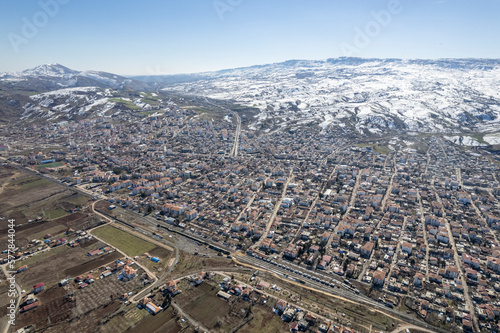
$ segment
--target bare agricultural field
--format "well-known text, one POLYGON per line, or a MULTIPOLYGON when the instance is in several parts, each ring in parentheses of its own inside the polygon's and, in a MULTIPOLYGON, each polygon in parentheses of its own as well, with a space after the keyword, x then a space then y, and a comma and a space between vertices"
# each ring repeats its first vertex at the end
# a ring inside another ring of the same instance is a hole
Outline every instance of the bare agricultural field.
POLYGON ((144 272, 139 268, 137 277, 129 281, 124 282, 117 279, 117 273, 102 279, 95 275, 95 282, 82 289, 73 282, 63 287, 55 285, 37 294, 40 304, 38 308, 19 315, 17 320, 21 326, 34 325, 38 331, 51 332, 62 332, 66 331, 83 332, 96 332, 102 324, 106 322, 116 314, 123 305, 119 298, 123 293, 137 292, 143 287, 140 277, 144 272))
POLYGON ((205 257, 194 255, 181 251, 180 252, 179 261, 171 273, 172 276, 175 276, 183 274, 197 271, 202 270, 215 270, 219 269, 223 270, 227 268, 234 268, 232 261, 223 257, 205 257))
POLYGON ((69 268, 64 271, 66 275, 71 277, 81 275, 92 270, 114 261, 122 257, 120 253, 116 251, 103 255, 93 259, 92 260, 73 267, 69 268))
POLYGON ((0 191, 0 215, 10 218, 16 219, 16 223, 25 223, 41 215, 44 219, 55 219, 67 214, 70 210, 88 205, 90 199, 60 185, 34 175, 13 168, 8 166, 0 166, 0 183, 2 187, 0 191), (17 177, 9 177, 15 175, 17 177))
POLYGON ((109 303, 113 299, 117 299, 125 293, 131 292, 135 293, 142 289, 143 286, 141 278, 140 278, 144 272, 140 267, 137 272, 137 276, 132 280, 124 282, 118 279, 117 277, 120 273, 115 273, 105 278, 100 278, 94 275, 95 277, 95 282, 82 289, 75 289, 75 295, 77 307, 76 310, 75 315, 82 315, 91 310, 96 308, 101 305, 109 303))
MULTIPOLYGON (((26 221, 17 224, 15 228, 16 233, 15 236, 16 245, 20 247, 32 240, 42 238, 45 234, 50 233, 54 235, 65 231, 69 228, 76 230, 84 230, 101 224, 101 221, 97 217, 79 212, 78 212, 50 221, 38 221, 30 223, 26 223, 26 221)), ((0 221, 0 244, 6 244, 7 236, 7 219, 0 221)))
POLYGON ((246 333, 265 333, 284 332, 288 332, 290 328, 289 324, 283 321, 280 316, 273 313, 271 308, 265 305, 260 305, 258 304, 253 306, 251 310, 253 317, 248 323, 241 327, 241 329, 237 332, 246 333))
POLYGON ((154 273, 159 273, 163 271, 168 265, 170 260, 169 260, 172 256, 173 252, 157 245, 156 247, 147 253, 153 257, 157 257, 161 260, 157 263, 150 260, 152 259, 141 256, 138 259, 138 261, 145 266, 154 273))
POLYGON ((46 327, 50 324, 54 324, 71 318, 75 304, 67 300, 65 296, 67 294, 66 289, 55 286, 48 288, 36 295, 37 298, 40 302, 39 306, 32 310, 17 315, 16 322, 16 326, 22 327, 31 325, 39 329, 46 327))
MULTIPOLYGON (((154 316, 153 316, 148 313, 142 320, 132 327, 131 327, 124 332, 131 333, 156 332, 168 333, 185 332, 194 332, 194 328, 183 328, 177 320, 176 316, 172 307, 170 307, 154 316)), ((141 310, 145 312, 147 310, 141 310)))
POLYGON ((3 324, 3 321, 6 321, 7 317, 6 318, 7 310, 7 305, 9 304, 10 300, 8 296, 9 288, 9 284, 3 272, 3 270, 0 270, 0 282, 1 280, 0 287, 0 325, 3 324))
POLYGON ((217 296, 218 289, 206 282, 205 282, 200 285, 201 286, 189 288, 185 290, 174 299, 182 309, 191 316, 203 324, 207 328, 212 329, 216 326, 218 319, 226 316, 230 309, 229 303, 217 296))
POLYGON ((142 324, 149 323, 151 316, 148 312, 143 309, 139 309, 138 307, 131 303, 130 302, 127 306, 122 306, 121 310, 116 313, 112 316, 108 318, 103 322, 99 328, 98 332, 103 333, 108 333, 123 332, 137 324, 142 326, 142 324), (145 319, 143 323, 142 319, 145 319))
POLYGON ((53 248, 46 252, 30 257, 26 260, 17 262, 18 266, 26 264, 28 269, 16 275, 16 280, 25 290, 30 291, 32 286, 37 283, 44 282, 47 287, 57 284, 60 280, 64 278, 77 276, 115 260, 122 256, 115 252, 110 254, 106 254, 98 257, 90 257, 85 254, 89 251, 78 246, 76 247, 70 247, 62 244, 61 246, 53 248))
POLYGON ((22 173, 16 180, 9 183, 0 195, 0 201, 2 204, 0 207, 0 214, 11 218, 24 219, 30 219, 42 213, 41 207, 51 208, 46 203, 52 203, 61 198, 59 195, 66 196, 72 193, 61 186, 38 177, 22 173))

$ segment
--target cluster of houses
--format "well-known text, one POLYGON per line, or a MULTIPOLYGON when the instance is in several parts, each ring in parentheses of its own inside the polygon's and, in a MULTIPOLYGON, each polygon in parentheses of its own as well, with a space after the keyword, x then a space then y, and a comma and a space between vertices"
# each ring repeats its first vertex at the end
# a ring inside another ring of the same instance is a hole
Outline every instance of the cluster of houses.
MULTIPOLYGON (((80 230, 76 231, 70 228, 64 233, 66 237, 54 237, 50 234, 46 234, 42 239, 34 239, 14 249, 15 252, 14 257, 17 261, 21 261, 30 256, 32 256, 47 250, 52 247, 56 247, 62 245, 66 245, 72 247, 78 246, 80 242, 87 241, 93 238, 93 236, 89 235, 84 231, 80 230)), ((8 260, 8 253, 6 252, 0 254, 0 264, 6 263, 8 260)))
MULTIPOLYGON (((356 332, 355 330, 337 323, 335 324, 329 320, 318 315, 312 312, 302 310, 295 305, 287 302, 280 298, 276 303, 274 310, 276 314, 280 315, 283 321, 290 323, 290 332, 306 331, 309 328, 315 327, 316 331, 326 333, 340 332, 345 333, 352 333, 356 332)), ((253 287, 237 283, 233 283, 229 277, 225 277, 220 284, 221 289, 217 295, 225 300, 230 301, 232 297, 241 297, 241 299, 257 303, 265 304, 269 299, 265 291, 272 289, 279 290, 280 288, 267 282, 262 280, 256 283, 255 288, 253 287)))

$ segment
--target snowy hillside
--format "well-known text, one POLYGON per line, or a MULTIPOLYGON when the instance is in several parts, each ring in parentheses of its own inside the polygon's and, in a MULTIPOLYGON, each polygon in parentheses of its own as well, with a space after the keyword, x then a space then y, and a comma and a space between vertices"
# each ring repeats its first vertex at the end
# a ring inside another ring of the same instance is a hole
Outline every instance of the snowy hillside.
POLYGON ((72 120, 76 120, 99 117, 114 117, 120 115, 134 115, 159 109, 163 104, 163 99, 156 94, 144 93, 127 93, 109 89, 104 89, 96 87, 70 87, 30 96, 28 102, 22 106, 22 112, 20 116, 20 121, 46 120, 51 121, 72 120))
POLYGON ((500 126, 500 60, 465 59, 461 60, 412 60, 340 58, 321 61, 294 60, 282 63, 197 74, 196 79, 190 82, 168 84, 165 90, 186 94, 202 95, 216 99, 233 100, 250 107, 258 108, 260 112, 251 122, 250 128, 265 130, 293 129, 308 124, 324 129, 330 126, 350 127, 360 133, 371 134, 405 131, 456 133, 472 131, 497 131, 500 126))

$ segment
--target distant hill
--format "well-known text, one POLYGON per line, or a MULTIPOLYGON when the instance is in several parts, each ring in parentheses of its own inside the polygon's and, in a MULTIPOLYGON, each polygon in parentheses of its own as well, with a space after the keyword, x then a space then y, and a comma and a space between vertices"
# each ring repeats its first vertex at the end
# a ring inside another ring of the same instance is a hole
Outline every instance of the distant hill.
POLYGON ((102 88, 120 89, 118 90, 129 89, 143 91, 151 91, 155 87, 142 81, 136 80, 105 72, 95 71, 76 71, 59 64, 44 64, 31 69, 28 69, 21 72, 12 72, 0 73, 0 82, 4 88, 37 92, 45 92, 57 89, 73 87, 87 87, 92 86, 102 88))
POLYGON ((500 59, 440 59, 436 60, 372 59, 342 57, 323 60, 291 60, 278 63, 194 74, 163 76, 137 77, 146 82, 154 82, 164 85, 166 90, 180 94, 199 95, 221 100, 230 100, 243 105, 259 109, 260 113, 251 120, 250 128, 263 131, 293 131, 305 126, 322 130, 332 127, 340 129, 348 128, 361 135, 381 135, 405 132, 460 133, 465 132, 492 132, 500 129, 500 59))
MULTIPOLYGON (((102 105, 90 106, 87 111, 101 111, 100 107, 111 109, 125 110, 142 108, 127 100, 112 104, 115 96, 123 96, 131 100, 141 96, 132 92, 151 92, 155 90, 155 85, 105 72, 93 71, 76 71, 59 64, 46 64, 19 72, 11 73, 12 72, 0 73, 0 121, 14 121, 39 117, 50 118, 49 114, 66 113, 66 118, 76 116, 85 117, 81 111, 99 99, 102 105), (105 106, 103 102, 104 97, 111 98, 111 103, 105 106), (46 104, 38 105, 34 102, 41 100, 46 104), (42 98, 38 96, 53 96, 50 98, 42 98)), ((88 112, 89 117, 94 112, 88 112)), ((153 99, 150 104, 155 104, 153 99)), ((141 105, 146 103, 137 102, 141 105)))

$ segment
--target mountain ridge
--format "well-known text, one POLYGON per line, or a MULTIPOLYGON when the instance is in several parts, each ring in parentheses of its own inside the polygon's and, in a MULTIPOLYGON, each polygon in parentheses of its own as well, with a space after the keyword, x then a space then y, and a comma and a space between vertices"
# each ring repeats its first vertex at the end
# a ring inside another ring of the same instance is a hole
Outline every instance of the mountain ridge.
POLYGON ((37 92, 46 92, 58 89, 72 87, 84 87, 95 86, 101 88, 124 89, 128 89, 150 91, 154 90, 154 87, 146 83, 119 75, 101 71, 95 71, 91 70, 81 71, 74 70, 57 63, 43 64, 26 70, 15 72, 6 72, 0 73, 0 82, 5 85, 9 85, 14 88, 29 90, 37 92))
POLYGON ((340 58, 331 58, 326 60, 294 60, 278 63, 200 74, 186 82, 170 83, 157 82, 165 85, 165 90, 179 94, 198 95, 220 100, 231 100, 244 106, 258 109, 259 113, 251 122, 250 128, 263 131, 292 130, 311 125, 321 131, 331 126, 338 128, 348 126, 360 134, 377 135, 385 133, 399 133, 408 131, 452 133, 496 131, 500 124, 500 59, 441 59, 435 60, 340 58))

